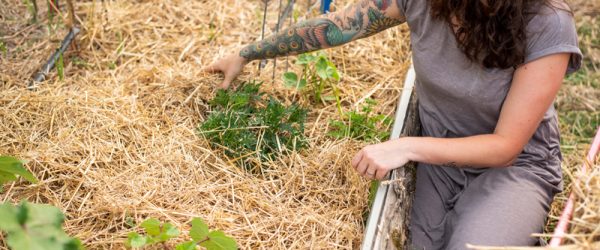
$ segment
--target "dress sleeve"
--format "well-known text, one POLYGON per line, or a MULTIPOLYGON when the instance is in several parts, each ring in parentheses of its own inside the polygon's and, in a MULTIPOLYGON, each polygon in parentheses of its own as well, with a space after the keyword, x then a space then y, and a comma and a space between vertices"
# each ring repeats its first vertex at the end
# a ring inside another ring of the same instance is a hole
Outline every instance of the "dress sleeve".
POLYGON ((567 74, 573 73, 580 68, 582 60, 582 54, 578 46, 576 29, 572 14, 565 10, 552 7, 544 6, 540 12, 534 17, 530 21, 527 26, 527 45, 525 53, 525 59, 524 64, 548 55, 559 53, 571 53, 567 71, 567 74))

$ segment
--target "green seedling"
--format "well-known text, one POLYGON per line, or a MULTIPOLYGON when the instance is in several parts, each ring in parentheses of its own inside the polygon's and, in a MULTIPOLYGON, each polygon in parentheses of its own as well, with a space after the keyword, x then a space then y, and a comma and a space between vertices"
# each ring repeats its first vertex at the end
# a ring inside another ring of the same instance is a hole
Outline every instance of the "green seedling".
MULTIPOLYGON (((192 240, 183 242, 175 246, 175 250, 196 250, 198 246, 202 247, 208 250, 237 250, 237 244, 235 240, 219 230, 209 230, 208 226, 201 218, 194 218, 191 222, 191 228, 189 235, 192 240)), ((140 225, 144 230, 145 234, 141 235, 136 232, 132 232, 128 234, 128 238, 126 242, 126 246, 133 248, 141 248, 155 244, 161 243, 166 250, 167 248, 166 242, 179 236, 179 230, 169 223, 163 223, 157 219, 153 218, 149 218, 140 225)))
POLYGON ((33 174, 23 167, 23 162, 13 157, 7 156, 0 156, 0 193, 2 190, 2 185, 10 181, 16 181, 19 175, 31 183, 37 183, 38 181, 36 177, 33 174))
POLYGON ((328 135, 338 139, 347 137, 368 142, 379 142, 388 138, 390 134, 387 130, 392 120, 384 115, 372 115, 373 107, 377 103, 371 99, 365 99, 366 104, 361 107, 361 112, 354 112, 356 111, 346 112, 343 116, 343 120, 331 120, 329 125, 331 129, 328 134, 328 135))
POLYGON ((16 206, 6 202, 0 205, 0 230, 4 232, 6 236, 5 241, 10 249, 52 250, 72 250, 85 249, 78 239, 70 237, 66 234, 62 228, 64 217, 61 211, 57 208, 53 206, 45 204, 32 204, 27 202, 23 202, 16 206))
POLYGON ((325 103, 329 101, 335 101, 340 115, 342 114, 341 105, 337 84, 340 79, 340 75, 335 65, 329 60, 327 54, 320 52, 316 54, 302 54, 298 56, 296 64, 302 65, 303 69, 301 74, 299 75, 293 72, 288 72, 284 73, 282 78, 285 86, 291 88, 310 94, 312 93, 313 101, 316 103, 325 103), (325 93, 329 88, 333 94, 330 95, 325 95, 325 93))
POLYGON ((145 246, 154 244, 159 243, 163 243, 171 239, 176 237, 180 234, 179 230, 170 223, 161 223, 158 219, 152 218, 148 218, 139 225, 145 230, 145 235, 141 235, 136 232, 129 232, 127 241, 125 245, 135 248, 140 248, 145 246))
POLYGON ((232 238, 225 235, 225 233, 219 230, 214 230, 210 231, 206 223, 202 219, 198 218, 194 218, 191 222, 192 227, 189 234, 192 240, 177 245, 175 250, 196 250, 198 245, 205 248, 208 250, 234 250, 238 249, 236 241, 232 238))
POLYGON ((252 159, 258 159, 264 161, 271 160, 275 157, 291 151, 298 150, 305 147, 304 127, 307 111, 296 105, 286 106, 272 98, 265 98, 264 93, 259 92, 260 84, 249 82, 241 85, 237 91, 229 90, 219 90, 214 99, 210 101, 212 111, 205 121, 199 128, 199 133, 207 139, 214 148, 223 149, 226 155, 232 158, 248 170, 254 167, 252 159))

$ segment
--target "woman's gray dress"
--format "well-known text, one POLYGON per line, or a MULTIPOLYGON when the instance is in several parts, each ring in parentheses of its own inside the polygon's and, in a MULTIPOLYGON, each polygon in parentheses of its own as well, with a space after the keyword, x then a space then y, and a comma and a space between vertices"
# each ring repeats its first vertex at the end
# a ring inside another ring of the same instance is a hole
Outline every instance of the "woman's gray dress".
MULTIPOLYGON (((411 219, 411 235, 414 245, 420 249, 466 249, 465 244, 504 245, 529 245, 537 243, 531 233, 541 233, 553 196, 562 189, 561 160, 557 114, 552 105, 547 111, 539 127, 514 164, 506 168, 462 168, 435 166, 420 163, 417 168, 416 193, 411 219)), ((514 69, 490 69, 469 60, 457 46, 455 38, 449 26, 442 21, 432 19, 426 0, 397 0, 410 28, 414 66, 417 77, 416 89, 419 100, 420 117, 424 136, 451 138, 493 133, 498 120, 503 102, 511 85, 514 69)), ((577 37, 572 14, 546 6, 527 24, 526 63, 548 55, 558 53, 572 53, 568 70, 568 74, 579 68, 582 56, 577 44, 577 37)))

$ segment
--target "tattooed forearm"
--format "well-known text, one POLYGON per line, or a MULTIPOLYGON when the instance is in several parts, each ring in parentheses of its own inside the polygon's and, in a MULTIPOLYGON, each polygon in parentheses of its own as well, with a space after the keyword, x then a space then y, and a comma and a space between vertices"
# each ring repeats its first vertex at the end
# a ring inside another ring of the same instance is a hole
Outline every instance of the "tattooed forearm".
POLYGON ((249 60, 261 59, 293 54, 299 54, 312 51, 337 46, 358 39, 370 36, 391 27, 398 25, 404 21, 404 17, 400 16, 394 0, 362 0, 362 1, 340 12, 335 12, 302 22, 282 31, 263 40, 251 44, 243 48, 239 55, 249 60))

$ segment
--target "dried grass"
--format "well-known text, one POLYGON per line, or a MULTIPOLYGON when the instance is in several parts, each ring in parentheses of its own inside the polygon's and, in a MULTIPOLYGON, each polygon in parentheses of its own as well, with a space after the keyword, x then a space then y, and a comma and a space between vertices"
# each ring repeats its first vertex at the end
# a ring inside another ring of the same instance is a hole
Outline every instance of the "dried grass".
MULTIPOLYGON (((202 73, 200 68, 243 44, 256 40, 260 31, 262 2, 236 0, 212 1, 96 1, 76 2, 76 10, 83 32, 78 39, 79 51, 66 54, 65 80, 60 82, 54 74, 34 92, 26 90, 26 83, 58 43, 64 31, 48 37, 44 24, 26 26, 27 11, 21 0, 2 0, 0 37, 9 47, 8 56, 0 56, 0 154, 13 155, 29 161, 26 166, 42 181, 35 185, 21 182, 6 186, 1 201, 26 200, 53 204, 63 210, 67 216, 66 230, 83 241, 89 249, 120 249, 129 229, 126 223, 129 217, 138 222, 150 216, 170 221, 184 229, 193 217, 203 217, 212 228, 218 228, 233 236, 243 249, 304 249, 357 248, 362 238, 364 212, 367 207, 368 182, 358 176, 348 167, 351 156, 364 144, 350 140, 333 140, 325 136, 328 120, 338 118, 334 105, 312 107, 306 132, 310 139, 310 149, 265 165, 263 176, 249 174, 234 165, 218 150, 211 150, 207 142, 196 134, 196 126, 206 118, 207 102, 213 95, 220 78, 202 73)), ((380 102, 377 111, 391 116, 409 60, 409 41, 406 25, 362 41, 328 51, 342 72, 342 103, 346 110, 356 108, 365 97, 371 96, 380 102)), ((265 81, 265 92, 289 103, 296 97, 295 93, 282 87, 278 78, 272 83, 272 62, 259 74, 254 63, 248 66, 241 80, 257 78, 265 81)), ((278 4, 273 0, 269 5, 269 26, 273 28, 278 4)), ((286 67, 280 59, 276 74, 281 75, 286 67)))
POLYGON ((575 174, 574 179, 579 180, 572 184, 571 188, 577 198, 573 218, 570 223, 570 228, 566 238, 571 242, 585 249, 591 249, 600 245, 600 161, 596 161, 596 164, 590 163, 586 163, 588 171, 579 171, 575 174))

